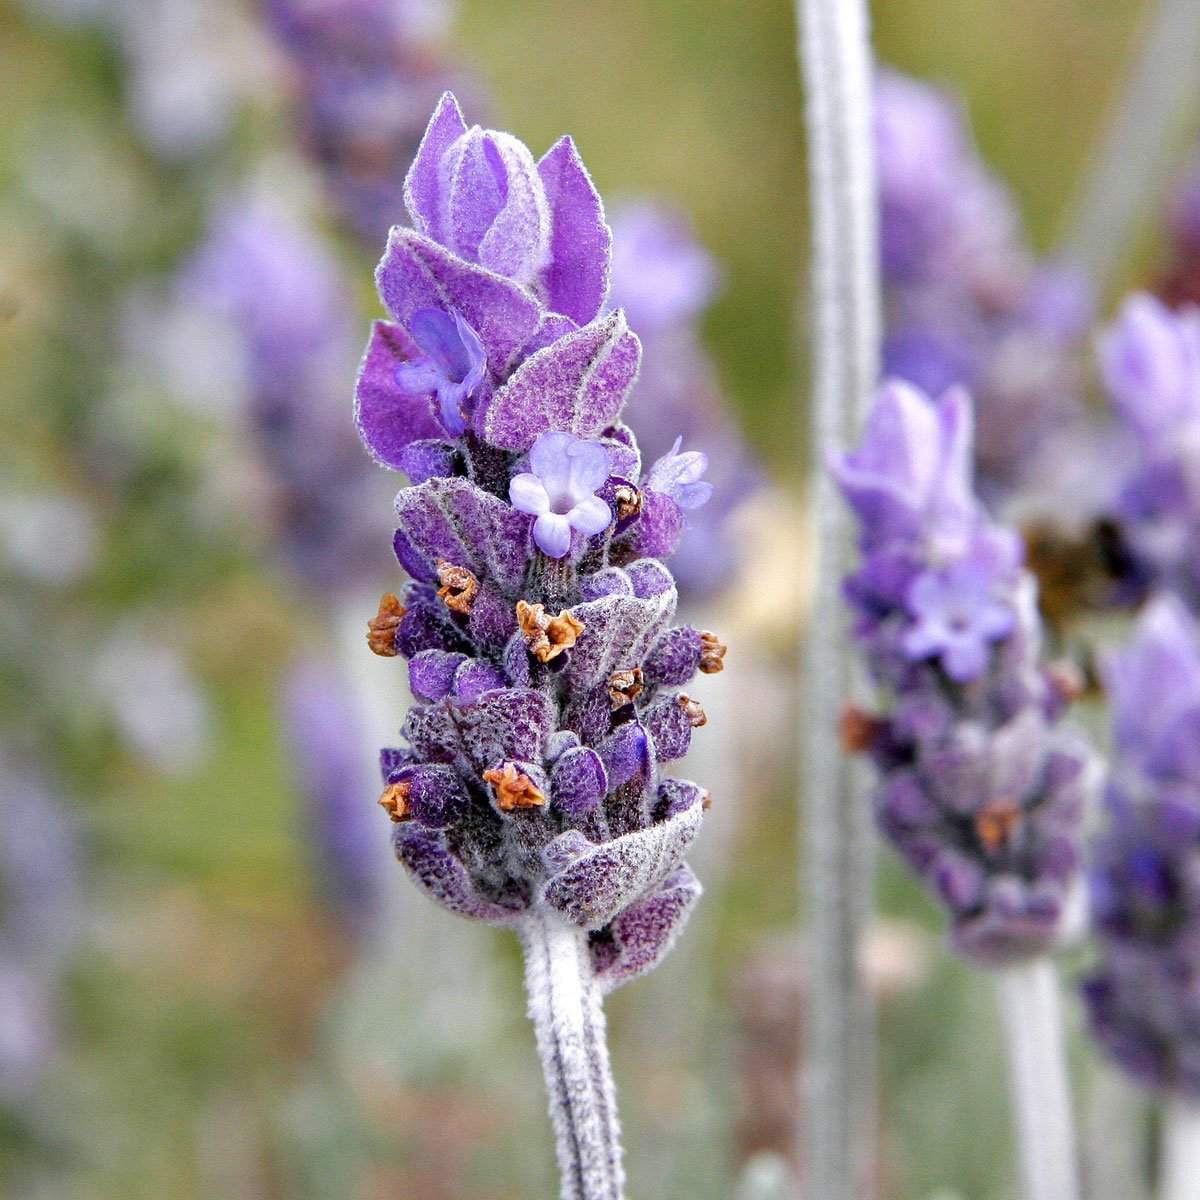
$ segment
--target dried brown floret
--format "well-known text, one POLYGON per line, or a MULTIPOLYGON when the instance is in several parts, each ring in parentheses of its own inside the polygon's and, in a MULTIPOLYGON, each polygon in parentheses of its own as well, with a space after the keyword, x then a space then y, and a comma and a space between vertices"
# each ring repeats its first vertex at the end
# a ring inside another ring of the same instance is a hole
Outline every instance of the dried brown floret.
POLYGON ((879 721, 854 704, 848 704, 843 708, 838 721, 838 730, 841 747, 848 754, 861 753, 869 748, 880 726, 879 721))
POLYGON ((707 722, 707 716, 702 706, 696 701, 685 694, 681 693, 677 696, 677 701, 684 712, 693 728, 703 727, 707 722))
POLYGON ((634 701, 643 689, 643 672, 640 667, 616 672, 610 677, 608 684, 608 694, 614 710, 619 709, 634 701))
POLYGON ((411 784, 402 782, 389 785, 380 797, 378 802, 390 816, 392 821, 398 823, 411 819, 410 800, 411 784))
POLYGON ((367 643, 372 652, 382 657, 395 657, 398 653, 395 642, 397 628, 407 611, 394 593, 387 593, 381 598, 377 615, 368 621, 367 643))
POLYGON ((438 595, 452 611, 466 615, 470 613, 474 601, 479 591, 479 580, 471 571, 463 567, 454 565, 443 559, 437 565, 439 584, 438 595))
POLYGON ((980 842, 989 853, 997 853, 1008 846, 1017 832, 1022 822, 1022 814, 1019 806, 1009 799, 998 799, 989 802, 980 809, 975 818, 975 829, 980 842))
POLYGON ((643 502, 642 494, 635 486, 623 484, 616 488, 614 495, 614 505, 618 520, 627 520, 637 515, 641 512, 643 502))
POLYGON ((702 673, 709 674, 717 673, 724 669, 724 658, 728 647, 712 632, 706 630, 701 632, 701 652, 699 668, 702 673))
POLYGON ((548 662, 574 646, 585 625, 566 610, 554 617, 549 617, 541 603, 532 604, 520 599, 515 607, 520 630, 527 640, 530 652, 542 662, 548 662))
POLYGON ((497 806, 504 811, 542 806, 547 802, 544 793, 513 762, 506 762, 497 768, 491 768, 482 775, 484 781, 492 785, 495 790, 497 806))

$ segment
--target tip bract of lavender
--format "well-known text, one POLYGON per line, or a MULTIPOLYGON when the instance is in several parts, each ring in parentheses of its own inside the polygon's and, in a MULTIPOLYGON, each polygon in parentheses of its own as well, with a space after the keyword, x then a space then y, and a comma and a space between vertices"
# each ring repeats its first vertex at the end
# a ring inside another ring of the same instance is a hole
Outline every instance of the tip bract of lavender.
POLYGON ((1039 665, 1040 631, 1033 578, 1023 566, 1021 545, 1014 532, 993 522, 973 492, 971 401, 960 388, 935 400, 904 382, 885 384, 874 403, 860 447, 832 459, 832 469, 859 523, 863 561, 845 585, 857 643, 886 703, 882 715, 859 715, 854 748, 868 748, 879 770, 875 814, 886 837, 945 907, 950 917, 952 944, 966 957, 990 966, 1016 961, 1050 950, 1060 938, 1080 868, 1079 827, 1093 759, 1089 748, 1058 725, 1068 690, 1039 665))
POLYGON ((412 482, 397 495, 396 558, 411 577, 383 625, 373 621, 373 649, 406 658, 414 697, 399 744, 381 752, 385 806, 393 816, 396 853, 420 886, 453 912, 499 925, 517 925, 531 910, 548 911, 589 932, 589 951, 602 986, 609 989, 653 966, 668 949, 701 890, 682 857, 698 830, 706 796, 698 785, 666 775, 665 765, 683 756, 704 714, 681 690, 699 669, 719 669, 713 634, 671 625, 677 598, 668 560, 685 528, 685 510, 706 499, 704 455, 690 450, 646 466, 620 414, 639 370, 640 344, 620 311, 606 311, 612 243, 602 203, 571 139, 563 138, 539 159, 511 135, 468 126, 452 94, 445 95, 434 113, 404 186, 412 227, 393 227, 376 278, 391 319, 375 324, 356 388, 356 422, 364 444, 378 463, 405 473, 412 482))

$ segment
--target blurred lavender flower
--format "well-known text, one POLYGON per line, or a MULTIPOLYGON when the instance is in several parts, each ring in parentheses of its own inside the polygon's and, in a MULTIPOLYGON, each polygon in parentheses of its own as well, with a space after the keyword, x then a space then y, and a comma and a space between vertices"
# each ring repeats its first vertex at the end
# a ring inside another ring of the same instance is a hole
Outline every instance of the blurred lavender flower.
POLYGON ((3 816, 4 836, 0 841, 0 1100, 12 1102, 22 1100, 41 1078, 54 1047, 54 994, 71 951, 78 939, 83 910, 79 858, 75 832, 59 799, 39 772, 8 749, 0 752, 0 812, 3 816))
POLYGON ((646 456, 667 458, 683 444, 690 448, 680 458, 694 464, 691 447, 702 446, 707 453, 706 483, 711 499, 701 510, 690 509, 673 563, 673 571, 682 596, 706 597, 729 583, 737 565, 737 543, 729 522, 734 512, 762 482, 737 427, 723 406, 712 365, 699 336, 697 321, 717 290, 718 268, 677 214, 647 201, 621 209, 614 219, 611 305, 622 308, 639 333, 643 346, 642 370, 624 414, 646 456))
POLYGON ((1194 611, 1200 608, 1200 310, 1186 305, 1176 314, 1147 293, 1131 296, 1100 342, 1100 372, 1127 440, 1120 461, 1128 466, 1117 481, 1114 508, 1125 547, 1132 557, 1130 571, 1145 585, 1167 587, 1177 592, 1194 611))
POLYGON ((279 542, 290 568, 308 586, 332 595, 347 593, 373 574, 374 548, 385 525, 378 517, 377 504, 383 485, 338 417, 338 398, 356 355, 351 328, 353 306, 337 263, 319 237, 279 203, 258 195, 227 202, 216 213, 207 239, 180 273, 177 288, 180 305, 218 317, 236 336, 246 420, 256 448, 268 472, 279 542))
POLYGON ((362 802, 362 788, 369 783, 361 754, 360 707, 339 670, 312 657, 294 664, 285 681, 283 703, 284 722, 293 758, 298 770, 297 786, 308 797, 327 894, 345 919, 360 931, 367 931, 381 916, 383 882, 378 868, 387 858, 372 851, 381 830, 374 815, 362 802))
POLYGON ((885 375, 906 379, 933 396, 954 384, 964 385, 976 396, 978 433, 976 451, 981 487, 988 499, 1001 499, 1036 472, 1037 453, 1049 435, 1069 424, 1077 411, 1080 382, 1076 352, 1091 315, 1091 303, 1084 280, 1066 269, 1034 263, 1010 196, 979 159, 958 106, 937 89, 885 69, 876 78, 875 151, 881 210, 881 247, 886 295, 885 375))
POLYGON ((620 414, 639 370, 640 346, 620 310, 605 316, 611 239, 599 198, 569 137, 538 160, 511 135, 467 127, 454 97, 446 95, 435 112, 406 181, 406 202, 417 229, 393 228, 376 279, 393 321, 376 323, 357 386, 356 422, 370 454, 413 480, 396 498, 395 554, 413 579, 400 596, 386 596, 368 630, 375 653, 409 658, 409 683, 417 700, 404 725, 405 746, 383 750, 384 806, 396 823, 395 851, 418 883, 452 912, 520 930, 526 948, 530 1006, 551 1092, 566 1196, 619 1196, 623 1179, 599 996, 649 969, 667 952, 700 889, 681 859, 699 828, 706 796, 697 785, 664 776, 662 766, 683 756, 704 712, 679 689, 698 671, 719 671, 724 648, 711 633, 670 625, 677 593, 665 560, 679 543, 684 512, 670 492, 693 486, 694 460, 643 479, 640 450, 620 414), (405 365, 422 354, 413 325, 432 307, 464 323, 485 350, 487 373, 448 421, 430 380, 416 387, 405 365))
POLYGON ((952 944, 963 955, 989 965, 1024 960, 1050 949, 1059 938, 1079 866, 1078 832, 1091 756, 1086 747, 1056 727, 1071 690, 1060 674, 1038 668, 1040 633, 1033 579, 1022 567, 1022 548, 1013 532, 990 521, 972 489, 971 410, 967 394, 953 389, 937 401, 898 381, 879 392, 861 446, 831 463, 840 487, 859 520, 864 561, 845 588, 856 619, 854 633, 875 682, 891 697, 886 715, 848 714, 844 731, 848 748, 869 750, 882 775, 876 801, 879 826, 913 869, 925 879, 950 913, 952 944))
POLYGON ((371 242, 384 236, 398 212, 404 173, 420 141, 430 109, 448 85, 462 90, 464 79, 447 64, 435 43, 449 22, 452 5, 445 0, 263 0, 270 24, 292 60, 302 132, 311 153, 330 179, 335 197, 354 229, 371 242))
POLYGON ((1200 1041, 1195 982, 1200 965, 1200 869, 1200 642, 1195 624, 1177 598, 1164 594, 1145 609, 1131 643, 1112 658, 1107 675, 1113 710, 1118 765, 1107 791, 1108 827, 1096 846, 1090 884, 1093 917, 1102 952, 1101 960, 1082 987, 1093 1036, 1129 1074, 1146 1086, 1200 1100, 1200 1041))

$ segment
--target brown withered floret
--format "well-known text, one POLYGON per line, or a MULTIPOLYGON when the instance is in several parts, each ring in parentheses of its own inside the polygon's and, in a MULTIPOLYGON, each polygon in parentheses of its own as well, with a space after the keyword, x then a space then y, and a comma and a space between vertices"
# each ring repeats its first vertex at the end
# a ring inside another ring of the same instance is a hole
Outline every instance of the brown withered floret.
POLYGON ((642 494, 635 486, 623 484, 616 488, 614 495, 614 501, 615 509, 618 520, 627 520, 641 513, 643 502, 642 494))
POLYGON ((471 571, 463 567, 456 566, 443 559, 437 565, 439 584, 438 595, 452 611, 466 615, 470 613, 474 601, 479 591, 479 581, 471 571))
POLYGON ((495 788, 497 806, 504 811, 542 806, 547 802, 544 794, 513 762, 505 762, 500 767, 487 770, 481 777, 495 788))
POLYGON ((1022 821, 1022 814, 1018 805, 1007 799, 998 799, 989 802, 980 809, 975 818, 975 830, 981 844, 989 853, 998 853, 1009 845, 1019 829, 1022 821))
POLYGON ((389 815, 393 822, 398 823, 412 819, 410 805, 411 784, 400 782, 389 785, 380 797, 378 802, 389 815))
POLYGON ((838 731, 841 748, 848 754, 857 754, 869 749, 875 735, 879 728, 879 722, 855 704, 846 704, 838 719, 838 731))
POLYGON ((370 649, 377 655, 385 657, 395 657, 398 653, 395 642, 396 631, 407 611, 394 593, 387 593, 381 598, 377 615, 368 621, 367 643, 370 649))
POLYGON ((724 669, 724 658, 727 651, 727 645, 720 640, 717 635, 708 630, 701 631, 701 654, 699 664, 699 669, 702 673, 709 674, 718 673, 724 669))
POLYGON ((644 678, 642 668, 634 668, 615 672, 610 678, 608 684, 608 694, 614 710, 619 709, 634 701, 643 689, 644 678))
POLYGON ((677 697, 677 701, 684 712, 693 728, 703 727, 707 722, 707 716, 702 706, 696 701, 685 694, 681 692, 677 697))
POLYGON ((1083 672, 1075 663, 1068 660, 1059 660, 1048 664, 1044 669, 1044 675, 1048 683, 1065 703, 1072 703, 1080 699, 1087 691, 1087 680, 1083 672))
POLYGON ((702 795, 701 805, 703 811, 708 811, 713 806, 713 798, 710 792, 705 790, 702 795))
POLYGON ((550 617, 541 603, 530 604, 521 599, 516 606, 516 614, 520 629, 527 641, 530 652, 542 662, 548 662, 574 646, 585 625, 566 610, 554 617, 550 617))

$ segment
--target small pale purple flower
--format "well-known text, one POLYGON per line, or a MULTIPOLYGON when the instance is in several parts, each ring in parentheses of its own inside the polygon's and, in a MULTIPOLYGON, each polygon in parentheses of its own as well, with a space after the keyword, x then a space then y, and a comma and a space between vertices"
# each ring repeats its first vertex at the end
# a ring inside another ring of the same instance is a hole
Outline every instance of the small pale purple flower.
POLYGON ((600 533, 612 523, 613 515, 609 505, 595 494, 610 476, 610 453, 598 442, 579 439, 565 432, 550 432, 540 436, 529 452, 530 471, 516 475, 510 482, 510 499, 516 509, 536 516, 533 533, 537 546, 550 558, 562 558, 570 551, 572 529, 588 537, 600 533))
POLYGON ((1151 295, 1139 292, 1126 300, 1117 320, 1101 340, 1099 354, 1102 374, 1109 394, 1124 423, 1142 438, 1156 440, 1170 435, 1184 424, 1200 417, 1200 311, 1188 310, 1175 314, 1151 295))
POLYGON ((651 490, 670 497, 683 510, 692 511, 701 507, 708 502, 713 493, 713 485, 701 480, 708 468, 708 456, 702 452, 694 451, 680 453, 681 437, 675 441, 670 451, 654 463, 647 477, 646 486, 651 490))
POLYGON ((448 313, 432 308, 415 312, 407 325, 410 336, 425 354, 395 368, 395 380, 402 390, 411 394, 431 394, 436 397, 441 421, 448 433, 457 436, 466 430, 465 405, 475 394, 487 373, 486 352, 479 337, 456 308, 448 313))
POLYGON ((994 598, 992 579, 973 562, 963 562, 942 571, 926 571, 917 576, 909 589, 908 608, 915 622, 903 637, 902 646, 906 655, 915 662, 939 656, 944 670, 955 682, 964 683, 978 677, 986 669, 993 644, 1012 632, 1015 622, 1014 610, 994 598))

